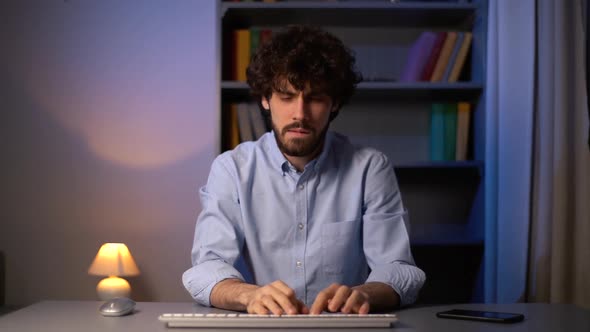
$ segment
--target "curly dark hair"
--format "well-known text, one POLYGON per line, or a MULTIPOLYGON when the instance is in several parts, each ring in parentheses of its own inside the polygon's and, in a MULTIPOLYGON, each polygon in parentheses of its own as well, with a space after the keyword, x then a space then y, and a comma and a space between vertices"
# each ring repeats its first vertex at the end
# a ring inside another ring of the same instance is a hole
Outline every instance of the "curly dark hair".
POLYGON ((351 51, 337 37, 317 27, 298 25, 291 25, 274 35, 270 41, 262 45, 253 56, 246 72, 247 80, 251 90, 251 94, 260 102, 262 97, 270 99, 273 91, 279 90, 286 79, 295 89, 303 91, 308 83, 312 90, 326 93, 331 99, 336 108, 332 113, 330 120, 336 117, 341 107, 349 101, 353 94, 357 85, 362 79, 361 75, 355 68, 355 58, 351 51))

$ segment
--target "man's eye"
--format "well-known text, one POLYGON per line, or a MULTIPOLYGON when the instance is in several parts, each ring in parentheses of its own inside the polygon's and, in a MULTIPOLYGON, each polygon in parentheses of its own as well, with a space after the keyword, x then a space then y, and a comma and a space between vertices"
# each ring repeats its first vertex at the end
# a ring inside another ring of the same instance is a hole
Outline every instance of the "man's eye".
POLYGON ((280 99, 284 101, 289 101, 293 99, 293 97, 291 96, 280 96, 280 99))

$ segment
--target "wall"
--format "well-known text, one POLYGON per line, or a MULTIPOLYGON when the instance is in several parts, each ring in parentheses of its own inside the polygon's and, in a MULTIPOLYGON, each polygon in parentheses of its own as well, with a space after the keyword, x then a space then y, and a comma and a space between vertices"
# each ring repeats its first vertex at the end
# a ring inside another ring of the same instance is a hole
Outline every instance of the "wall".
POLYGON ((87 270, 100 245, 105 242, 125 242, 134 256, 142 274, 129 278, 135 299, 141 301, 191 301, 181 283, 181 273, 190 266, 190 253, 195 221, 199 211, 198 188, 205 182, 209 167, 218 150, 218 77, 216 63, 216 1, 97 1, 65 0, 27 1, 9 0, 0 3, 0 124, 2 160, 1 167, 0 251, 5 252, 7 305, 22 305, 45 299, 96 300, 95 285, 101 278, 87 275, 87 270))

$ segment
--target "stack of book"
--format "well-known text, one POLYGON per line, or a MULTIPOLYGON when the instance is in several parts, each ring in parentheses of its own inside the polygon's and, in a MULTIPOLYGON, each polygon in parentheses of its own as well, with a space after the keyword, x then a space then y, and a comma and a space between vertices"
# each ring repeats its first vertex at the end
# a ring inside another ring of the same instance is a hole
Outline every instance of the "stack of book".
MULTIPOLYGON (((246 82, 246 69, 252 56, 260 45, 269 40, 272 34, 271 30, 255 27, 247 29, 238 29, 229 31, 224 37, 223 46, 223 80, 246 82)), ((224 150, 229 150, 234 148, 240 143, 246 141, 255 141, 269 129, 266 122, 259 109, 257 104, 253 103, 234 103, 223 105, 222 115, 223 131, 224 132, 222 145, 224 150)))
MULTIPOLYGON (((473 36, 471 32, 455 31, 443 31, 437 32, 427 31, 420 34, 409 50, 405 66, 400 78, 401 82, 414 82, 418 81, 433 82, 457 82, 460 77, 465 66, 471 45, 473 36)), ((466 161, 468 157, 469 130, 471 114, 471 105, 465 101, 457 103, 434 103, 431 107, 430 146, 430 160, 435 161, 466 161)))
POLYGON ((224 131, 226 134, 226 140, 224 144, 225 149, 232 149, 242 142, 249 141, 256 141, 265 133, 270 130, 268 122, 262 114, 258 104, 254 103, 236 103, 226 105, 226 109, 223 110, 227 117, 226 121, 223 121, 227 127, 224 131))
POLYGON ((471 104, 463 101, 458 103, 438 103, 432 104, 430 128, 430 157, 431 161, 467 161, 468 155, 469 132, 471 113, 471 104))
POLYGON ((260 44, 264 43, 269 40, 272 34, 271 29, 263 29, 254 27, 249 29, 239 29, 231 31, 224 37, 224 48, 223 53, 224 57, 224 80, 246 82, 246 69, 252 56, 260 44))
POLYGON ((427 31, 422 33, 410 48, 404 68, 399 81, 406 82, 424 81, 435 82, 457 82, 463 69, 469 52, 472 40, 472 32, 445 31, 437 32, 427 31))

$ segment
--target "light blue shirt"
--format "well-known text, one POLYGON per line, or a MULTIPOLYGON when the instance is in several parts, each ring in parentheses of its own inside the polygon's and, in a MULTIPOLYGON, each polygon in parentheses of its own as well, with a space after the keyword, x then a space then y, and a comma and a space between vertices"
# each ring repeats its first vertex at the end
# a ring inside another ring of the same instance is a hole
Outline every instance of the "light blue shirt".
POLYGON ((319 292, 334 282, 354 286, 369 282, 380 282, 390 285, 400 296, 402 305, 413 303, 425 280, 425 273, 415 266, 411 253, 402 200, 392 166, 383 154, 373 149, 355 147, 342 135, 328 131, 322 153, 299 174, 278 149, 273 132, 269 132, 255 142, 247 142, 217 157, 213 163, 207 183, 200 191, 203 209, 197 221, 192 252, 192 267, 183 274, 183 283, 194 299, 200 304, 210 306, 210 292, 219 281, 235 277, 261 286, 281 279, 294 290, 297 297, 310 307, 319 292), (242 274, 235 266, 241 266, 242 274))

